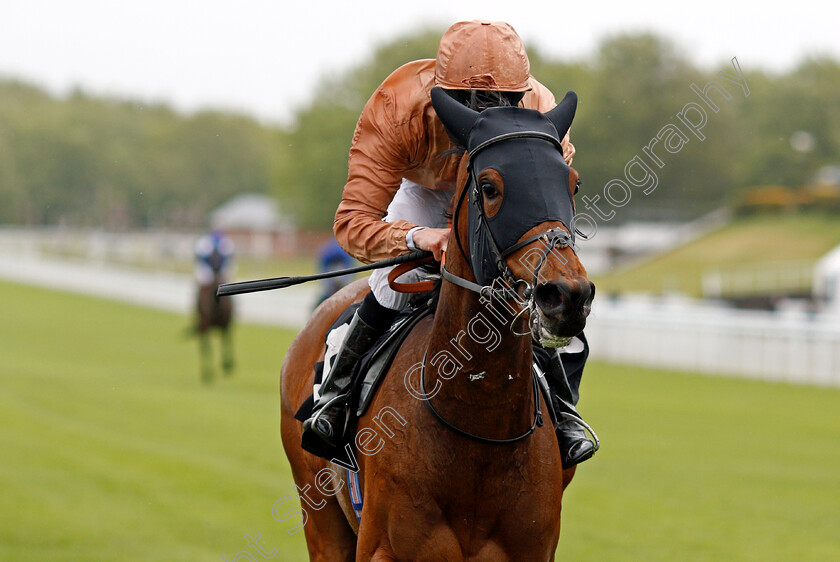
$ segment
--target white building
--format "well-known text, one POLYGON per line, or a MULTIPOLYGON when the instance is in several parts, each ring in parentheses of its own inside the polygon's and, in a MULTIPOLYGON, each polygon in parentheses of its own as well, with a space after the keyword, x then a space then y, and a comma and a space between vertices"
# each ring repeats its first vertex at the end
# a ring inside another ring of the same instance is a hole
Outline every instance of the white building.
POLYGON ((296 242, 296 230, 292 221, 280 212, 277 202, 271 197, 260 194, 244 194, 231 199, 210 213, 210 227, 223 230, 235 241, 237 254, 264 257, 293 252, 296 242))
POLYGON ((814 277, 813 286, 814 296, 822 305, 825 312, 840 315, 840 247, 839 245, 817 262, 814 271, 814 277))

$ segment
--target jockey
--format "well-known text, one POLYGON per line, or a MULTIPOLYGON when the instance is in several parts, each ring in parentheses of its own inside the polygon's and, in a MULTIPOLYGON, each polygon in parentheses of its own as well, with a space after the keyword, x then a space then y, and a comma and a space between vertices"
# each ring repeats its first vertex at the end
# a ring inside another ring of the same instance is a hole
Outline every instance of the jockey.
MULTIPOLYGON (((367 263, 403 254, 416 249, 431 251, 439 262, 449 237, 446 214, 455 190, 456 174, 460 157, 431 104, 430 89, 438 85, 456 99, 477 111, 493 106, 517 105, 546 112, 557 105, 551 92, 530 75, 529 61, 521 38, 509 24, 500 22, 472 21, 453 24, 442 37, 436 59, 419 60, 402 65, 383 82, 368 101, 357 123, 349 155, 348 178, 335 218, 334 229, 337 240, 353 257, 367 263)), ((311 431, 333 446, 344 428, 353 368, 359 357, 388 329, 400 310, 408 303, 409 295, 393 291, 387 283, 389 269, 378 269, 368 278, 371 290, 355 314, 331 367, 327 366, 312 417, 304 423, 304 431, 311 431)), ((556 410, 579 417, 575 409, 581 373, 589 351, 582 334, 567 349, 575 352, 562 354, 536 347, 552 365, 546 371, 556 410)), ((595 447, 580 425, 563 415, 556 427, 563 465, 568 468, 591 457, 595 447)), ((570 164, 575 152, 567 134, 562 141, 564 159, 570 164)), ((407 281, 415 281, 423 275, 417 269, 404 275, 407 281)))
POLYGON ((214 230, 198 239, 195 246, 195 278, 199 285, 207 285, 213 283, 217 273, 219 275, 218 282, 224 282, 229 272, 232 268, 234 249, 233 241, 220 230, 214 230))
MULTIPOLYGON (((353 267, 354 263, 353 259, 337 242, 333 237, 318 248, 318 267, 319 273, 324 273, 346 269, 353 267)), ((352 281, 353 277, 351 274, 338 277, 333 277, 322 280, 322 288, 321 293, 316 304, 319 304, 352 281)))

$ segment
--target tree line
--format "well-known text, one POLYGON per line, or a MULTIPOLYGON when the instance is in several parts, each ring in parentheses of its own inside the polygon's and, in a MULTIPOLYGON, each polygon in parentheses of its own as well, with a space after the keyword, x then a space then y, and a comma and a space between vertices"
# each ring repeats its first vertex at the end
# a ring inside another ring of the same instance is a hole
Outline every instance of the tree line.
MULTIPOLYGON (((310 104, 297 110, 289 127, 266 125, 246 116, 214 110, 185 116, 166 106, 97 97, 78 91, 64 97, 53 96, 34 85, 0 79, 0 224, 130 227, 194 227, 202 225, 209 211, 238 193, 253 192, 275 195, 284 209, 303 228, 329 228, 346 178, 347 156, 355 123, 368 97, 389 73, 408 60, 434 57, 442 30, 425 30, 378 47, 368 61, 337 76, 325 77, 312 94, 310 104)), ((571 135, 577 150, 574 163, 585 182, 581 194, 607 216, 611 210, 616 221, 638 218, 689 218, 729 203, 741 189, 756 186, 795 187, 812 183, 819 170, 840 164, 840 64, 831 58, 808 58, 789 71, 772 73, 751 66, 750 60, 724 61, 716 68, 702 68, 669 39, 648 33, 608 37, 584 60, 557 60, 533 47, 529 49, 533 74, 560 99, 568 89, 577 91, 580 102, 571 135), (740 70, 744 87, 723 75, 737 79, 740 70)))

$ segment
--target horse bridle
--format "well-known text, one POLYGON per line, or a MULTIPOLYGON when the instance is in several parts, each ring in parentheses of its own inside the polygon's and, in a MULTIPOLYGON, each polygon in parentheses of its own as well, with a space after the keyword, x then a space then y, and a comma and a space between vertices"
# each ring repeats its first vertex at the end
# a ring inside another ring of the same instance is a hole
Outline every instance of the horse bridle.
MULTIPOLYGON (((495 136, 481 143, 469 152, 467 164, 468 180, 472 185, 466 185, 457 200, 453 216, 453 227, 457 245, 467 263, 472 263, 460 240, 458 222, 460 213, 466 194, 473 190, 475 195, 474 199, 479 219, 479 226, 484 230, 489 250, 493 258, 499 275, 493 278, 490 285, 481 285, 451 273, 441 264, 441 273, 443 278, 456 285, 485 297, 492 303, 492 298, 513 299, 521 304, 520 296, 515 287, 525 285, 521 297, 527 301, 511 322, 510 329, 515 336, 531 335, 531 331, 520 333, 515 331, 514 323, 527 310, 531 319, 535 318, 536 305, 534 295, 540 272, 550 252, 555 248, 570 247, 575 252, 573 234, 561 228, 554 228, 528 237, 500 251, 487 219, 473 163, 475 156, 489 146, 509 139, 526 138, 536 138, 549 141, 562 153, 562 145, 558 139, 547 133, 536 131, 516 131, 495 136), (506 257, 540 239, 546 245, 540 256, 531 282, 516 278, 506 262, 506 257), (508 284, 496 283, 502 279, 508 284)), ((523 440, 544 424, 540 406, 539 386, 536 377, 533 377, 534 407, 534 417, 530 428, 524 433, 513 438, 495 439, 475 435, 456 426, 444 418, 434 407, 424 385, 426 359, 428 351, 427 347, 420 367, 420 392, 424 401, 434 416, 445 426, 461 436, 486 444, 508 444, 523 440)))
POLYGON ((526 138, 536 138, 549 141, 562 153, 563 148, 561 142, 551 134, 537 131, 518 131, 495 136, 481 143, 468 154, 467 168, 469 185, 465 186, 457 200, 453 215, 453 227, 458 248, 467 263, 472 262, 461 241, 458 225, 460 210, 467 194, 472 190, 480 227, 484 230, 485 236, 499 276, 493 279, 490 285, 481 285, 453 274, 442 265, 441 270, 442 277, 453 284, 477 293, 489 299, 495 298, 514 299, 520 302, 525 299, 526 305, 511 323, 511 329, 517 336, 524 336, 528 333, 517 333, 512 329, 516 320, 526 310, 533 312, 535 307, 533 290, 537 283, 540 271, 552 249, 569 247, 576 253, 573 234, 569 231, 561 228, 554 228, 528 237, 502 250, 498 246, 487 219, 473 163, 476 155, 489 146, 509 139, 526 138), (507 257, 538 240, 543 240, 544 249, 540 256, 531 281, 516 278, 505 261, 507 257), (498 286, 497 279, 502 279, 507 282, 507 286, 498 286), (515 289, 524 284, 524 289, 521 296, 515 289))

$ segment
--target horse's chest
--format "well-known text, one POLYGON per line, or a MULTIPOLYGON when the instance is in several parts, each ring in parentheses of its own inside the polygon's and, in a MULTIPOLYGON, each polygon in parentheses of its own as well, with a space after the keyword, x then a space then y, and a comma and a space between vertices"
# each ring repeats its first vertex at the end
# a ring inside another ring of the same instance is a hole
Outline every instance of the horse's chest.
POLYGON ((385 528, 378 529, 388 537, 394 551, 407 555, 422 546, 425 560, 540 560, 555 547, 559 534, 562 482, 528 464, 508 466, 508 470, 498 470, 494 463, 446 463, 432 467, 419 459, 410 477, 389 479, 395 486, 386 486, 369 496, 377 505, 376 510, 383 510, 377 520, 387 522, 385 528))

